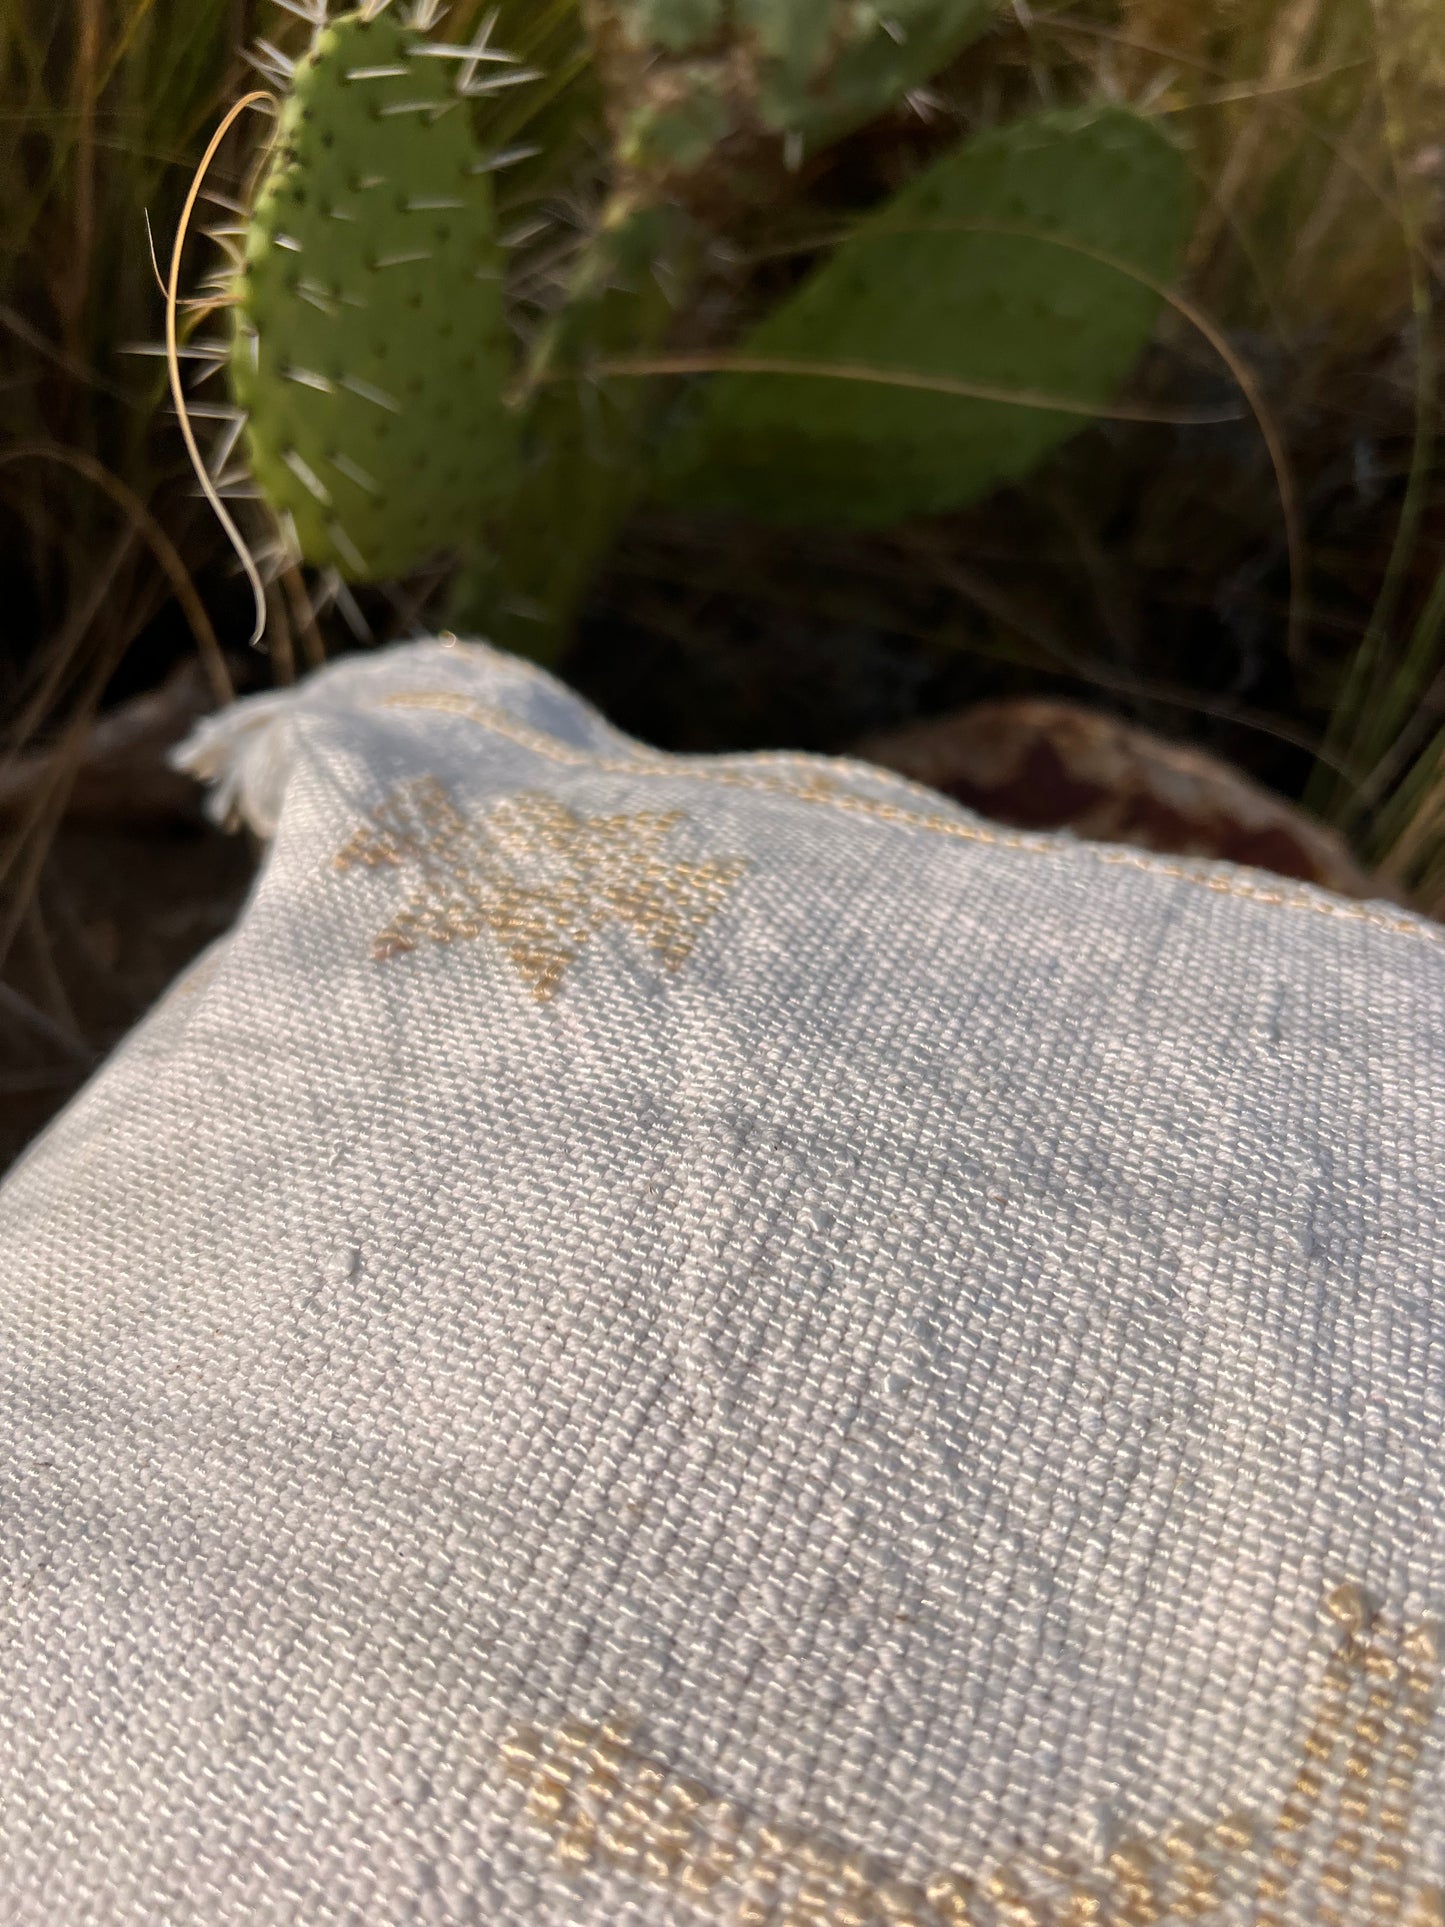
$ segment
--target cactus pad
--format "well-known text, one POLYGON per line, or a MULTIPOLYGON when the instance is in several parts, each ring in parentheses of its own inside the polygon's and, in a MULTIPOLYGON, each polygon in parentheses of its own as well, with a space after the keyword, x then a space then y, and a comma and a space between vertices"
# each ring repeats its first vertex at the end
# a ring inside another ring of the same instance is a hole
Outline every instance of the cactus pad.
POLYGON ((1125 109, 1043 115, 985 135, 940 160, 856 228, 823 266, 737 346, 739 356, 819 365, 819 374, 737 373, 714 376, 669 465, 669 498, 788 521, 882 526, 909 516, 960 507, 1023 475, 1084 424, 1077 413, 908 388, 915 376, 1103 408, 1150 337, 1160 303, 1155 288, 1173 279, 1187 231, 1191 195, 1183 157, 1153 125, 1125 109))
POLYGON ((456 63, 426 56, 424 37, 389 18, 349 14, 323 29, 297 73, 251 213, 238 289, 230 378, 236 403, 245 411, 251 472, 273 508, 293 525, 302 556, 358 580, 399 575, 438 550, 471 542, 485 513, 510 485, 515 438, 504 398, 511 363, 489 177, 456 88, 456 63))
POLYGON ((760 136, 781 137, 806 146, 817 146, 882 112, 924 81, 988 24, 997 0, 897 0, 878 10, 857 0, 588 0, 586 10, 610 97, 619 156, 627 167, 661 182, 678 182, 708 166, 716 154, 729 161, 760 136))

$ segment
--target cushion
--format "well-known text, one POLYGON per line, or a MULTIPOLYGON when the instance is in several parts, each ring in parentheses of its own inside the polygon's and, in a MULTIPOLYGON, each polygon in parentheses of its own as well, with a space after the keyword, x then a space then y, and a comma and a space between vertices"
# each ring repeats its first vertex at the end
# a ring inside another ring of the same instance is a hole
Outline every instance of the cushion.
POLYGON ((0 1920, 165 1927, 707 1927, 1377 1926, 1445 1921, 1445 1750, 1438 1708, 1445 1570, 1445 953, 1434 925, 1245 871, 1000 830, 869 766, 787 754, 673 759, 630 742, 544 673, 450 639, 355 658, 204 725, 188 760, 273 845, 247 908, 28 1155, 0 1193, 0 1920))

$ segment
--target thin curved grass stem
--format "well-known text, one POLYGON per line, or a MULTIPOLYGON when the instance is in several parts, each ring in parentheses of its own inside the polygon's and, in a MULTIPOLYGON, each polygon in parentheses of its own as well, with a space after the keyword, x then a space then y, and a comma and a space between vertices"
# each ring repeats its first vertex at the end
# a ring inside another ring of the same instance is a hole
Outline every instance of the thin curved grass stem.
POLYGON ((800 358, 721 353, 664 353, 653 355, 602 357, 588 363, 585 369, 561 368, 540 371, 532 378, 541 384, 570 379, 644 378, 722 373, 820 379, 896 388, 954 398, 984 401, 1087 419, 1175 426, 1215 425, 1241 419, 1237 410, 1174 410, 1092 404, 1040 391, 884 368, 865 363, 823 362, 800 358))
POLYGON ((210 166, 227 133, 243 112, 263 101, 275 112, 278 102, 269 91, 258 88, 235 103, 217 127, 192 178, 175 236, 167 286, 166 315, 166 349, 171 392, 188 454, 197 482, 228 538, 242 566, 252 592, 255 615, 249 645, 258 647, 265 633, 267 610, 265 591, 258 568, 249 547, 218 493, 201 455, 187 409, 178 351, 177 320, 183 251, 194 209, 210 166))
MULTIPOLYGON (((1371 617, 1333 711, 1326 740, 1332 748, 1379 769, 1389 761, 1390 739, 1399 731, 1438 646, 1445 610, 1441 605, 1443 577, 1418 621, 1405 658, 1385 685, 1390 637, 1398 617, 1418 545, 1437 444, 1438 374, 1432 340, 1433 308, 1428 261, 1402 191, 1398 208, 1407 251, 1415 341, 1415 415, 1408 477, 1394 539, 1371 617)), ((1388 149, 1398 177, 1402 162, 1392 114, 1388 149)))
MULTIPOLYGON (((1298 493, 1283 435, 1250 364, 1202 310, 1167 284, 1111 254, 1061 236, 1011 224, 940 221, 879 222, 865 233, 880 238, 902 233, 986 234, 1040 242, 1095 261, 1149 289, 1200 334, 1227 368, 1256 421, 1270 459, 1284 523, 1290 574, 1290 598, 1285 639, 1287 657, 1298 670, 1301 666, 1309 566, 1298 493)), ((590 364, 586 370, 553 370, 539 378, 548 381, 576 375, 631 377, 725 372, 800 375, 867 381, 966 398, 1005 402, 1089 418, 1188 426, 1211 425, 1238 418, 1232 414, 1102 407, 1033 393, 853 365, 755 358, 747 360, 720 354, 610 358, 590 364)), ((794 244, 803 253, 848 238, 856 244, 861 235, 844 231, 794 244)))
POLYGON ((85 477, 104 492, 128 516, 166 574, 194 636, 219 702, 234 700, 234 689, 216 633, 189 571, 171 539, 141 498, 97 459, 83 451, 39 439, 0 451, 0 467, 35 459, 57 461, 85 477))

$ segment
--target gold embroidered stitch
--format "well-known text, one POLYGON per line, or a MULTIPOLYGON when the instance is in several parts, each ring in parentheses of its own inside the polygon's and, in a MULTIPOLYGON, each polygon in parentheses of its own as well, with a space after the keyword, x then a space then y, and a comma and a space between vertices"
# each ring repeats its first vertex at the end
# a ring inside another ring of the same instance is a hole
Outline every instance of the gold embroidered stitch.
POLYGON ((1324 1927, 1343 1927, 1367 1905, 1371 1927, 1392 1927, 1403 1918, 1409 1860, 1406 1842, 1412 1810, 1414 1780, 1435 1708, 1439 1677, 1438 1639, 1431 1625, 1392 1631, 1356 1586, 1343 1586, 1328 1596, 1326 1612, 1340 1630, 1339 1642, 1328 1660, 1301 1765, 1277 1815, 1256 1889, 1255 1927, 1286 1927, 1303 1917, 1324 1927))
POLYGON ((640 1751, 622 1724, 568 1721, 549 1733, 530 1726, 508 1736, 500 1750, 504 1774, 523 1788, 526 1814, 550 1836, 557 1860, 569 1870, 608 1869, 674 1893, 732 1927, 1165 1927, 1165 1923, 1248 1918, 1255 1927, 1323 1927, 1366 1921, 1369 1927, 1445 1927, 1445 1898, 1436 1887, 1410 1887, 1408 1846, 1414 1779, 1436 1711, 1442 1657, 1435 1627, 1391 1628, 1354 1586, 1332 1592, 1325 1608, 1336 1632, 1295 1774, 1268 1829, 1237 1813, 1208 1826, 1182 1821, 1157 1838, 1125 1837, 1101 1865, 1085 1870, 1056 1857, 1020 1858, 983 1871, 946 1868, 913 1883, 898 1868, 821 1833, 758 1816, 640 1751))
POLYGON ((608 757, 574 749, 526 725, 503 710, 452 691, 400 691, 379 700, 382 707, 430 709, 462 717, 557 764, 637 777, 682 778, 765 792, 832 807, 990 847, 1031 853, 1083 855, 1104 866, 1163 876, 1235 898, 1362 924, 1432 943, 1445 941, 1438 929, 1419 916, 1399 916, 1303 890, 1252 882, 1247 876, 1211 874, 1196 867, 1125 848, 996 830, 938 811, 938 796, 923 786, 871 766, 838 760, 840 769, 915 798, 922 807, 911 809, 845 788, 840 781, 806 766, 790 781, 786 772, 797 767, 800 759, 782 754, 752 756, 750 769, 736 770, 715 757, 703 769, 683 758, 667 758, 635 747, 630 755, 608 757))
POLYGON ((1394 1704, 1385 1708, 1389 1748, 1384 1758, 1383 1788, 1376 1820, 1379 1836, 1368 1865, 1372 1923, 1392 1923, 1401 1919, 1405 1900, 1404 1885, 1409 1861, 1405 1844, 1412 1813, 1415 1771, 1422 1754, 1425 1737, 1433 1719, 1440 1666, 1440 1643, 1437 1629, 1426 1624, 1406 1635, 1401 1644, 1397 1663, 1402 1686, 1394 1704))
POLYGON ((405 784, 387 796, 332 860, 335 869, 405 867, 419 878, 401 909, 374 938, 372 957, 382 962, 432 943, 474 939, 487 932, 498 942, 537 1001, 551 1000, 567 970, 598 929, 612 921, 634 930, 668 971, 679 969, 747 866, 738 858, 698 863, 667 861, 660 847, 684 819, 678 810, 583 819, 546 794, 525 793, 503 799, 475 819, 467 820, 440 783, 429 777, 405 784))

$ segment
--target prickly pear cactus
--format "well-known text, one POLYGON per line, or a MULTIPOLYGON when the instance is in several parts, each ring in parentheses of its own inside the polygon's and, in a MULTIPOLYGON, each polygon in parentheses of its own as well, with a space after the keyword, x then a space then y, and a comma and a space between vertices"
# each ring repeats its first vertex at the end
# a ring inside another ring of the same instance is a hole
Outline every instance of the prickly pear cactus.
POLYGON ((585 10, 611 102, 619 158, 626 169, 660 184, 676 184, 763 136, 781 136, 795 152, 824 143, 885 110, 923 82, 983 28, 996 9, 996 0, 898 0, 877 8, 863 0, 586 0, 585 10))
POLYGON ((472 134, 464 101, 466 67, 390 16, 351 13, 321 28, 295 75, 251 214, 237 291, 231 377, 234 399, 246 415, 250 467, 266 499, 293 531, 302 558, 359 580, 400 575, 436 551, 472 542, 487 510, 506 494, 512 480, 514 429, 505 399, 511 360, 488 163, 472 134))
POLYGON ((796 292, 737 345, 737 354, 784 370, 723 373, 708 382, 697 418, 666 458, 668 499, 789 521, 881 526, 914 515, 960 507, 1025 474, 1108 401, 1151 336, 1160 301, 1155 288, 1174 279, 1187 231, 1191 196, 1184 159, 1155 125, 1122 108, 1043 115, 987 134, 935 163, 863 223, 796 292), (1071 414, 1038 405, 1040 395, 1070 402, 1071 414), (789 365, 816 365, 817 372, 787 373, 789 365), (959 386, 990 391, 988 396, 958 394, 959 386))
POLYGON ((678 207, 650 206, 620 212, 594 235, 573 278, 569 299, 532 355, 528 370, 535 382, 523 417, 518 484, 488 530, 489 540, 455 582, 450 625, 477 633, 538 661, 556 662, 593 577, 629 513, 647 490, 660 421, 670 403, 666 386, 636 381, 610 381, 586 372, 588 363, 614 354, 641 355, 663 343, 674 316, 670 285, 688 285, 701 238, 678 207), (552 382, 548 371, 584 370, 552 382))

